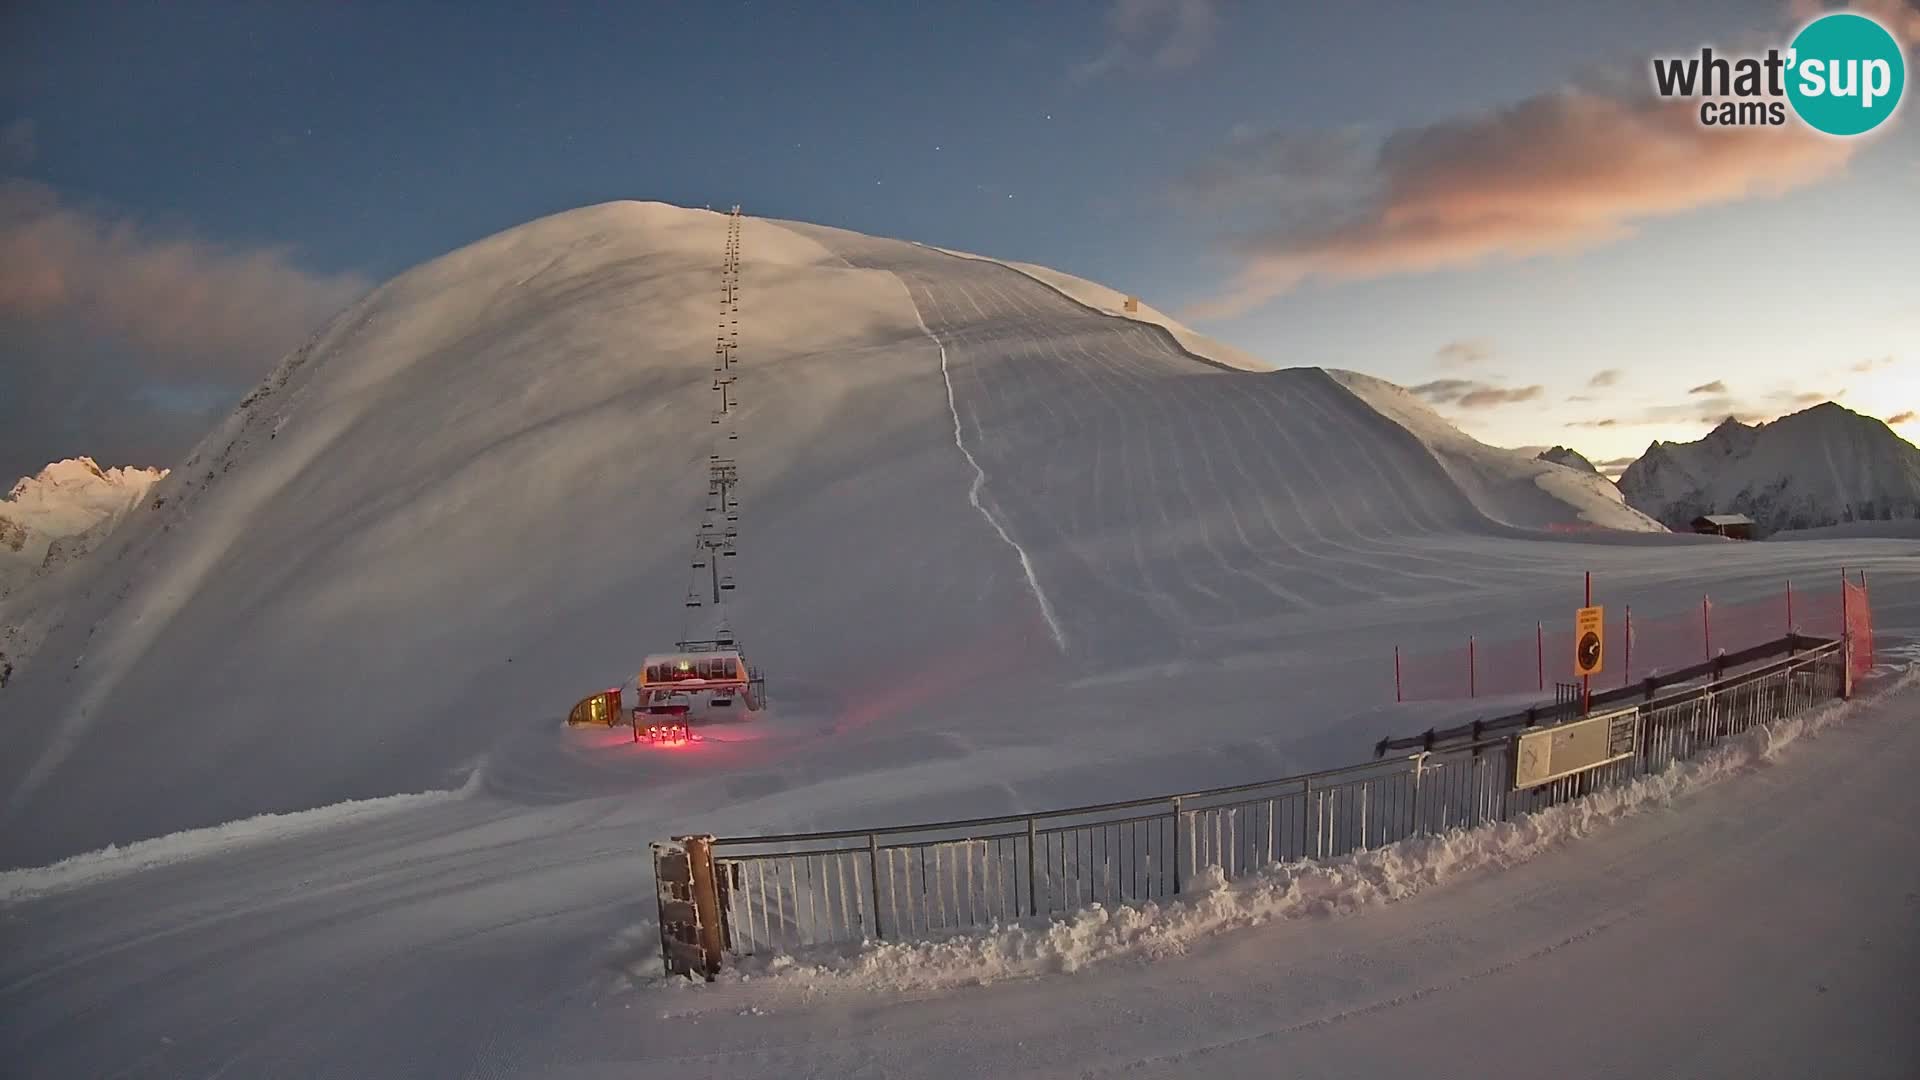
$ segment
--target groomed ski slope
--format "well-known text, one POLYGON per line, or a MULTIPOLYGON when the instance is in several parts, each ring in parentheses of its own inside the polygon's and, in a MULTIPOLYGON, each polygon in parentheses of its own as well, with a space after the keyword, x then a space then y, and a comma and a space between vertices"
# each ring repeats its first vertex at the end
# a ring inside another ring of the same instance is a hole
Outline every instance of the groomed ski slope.
MULTIPOLYGON (((1196 359, 1162 328, 1093 311, 1025 272, 896 241, 750 218, 744 225, 739 443, 715 444, 710 376, 725 216, 657 204, 619 202, 553 216, 475 243, 378 288, 290 358, 168 477, 93 563, 87 588, 51 602, 50 633, 7 690, 7 755, 0 760, 0 866, 26 866, 187 828, 458 784, 467 766, 556 717, 587 691, 625 681, 644 652, 712 628, 682 605, 708 454, 722 449, 741 460, 743 520, 732 615, 752 660, 771 674, 776 717, 738 747, 743 791, 784 791, 857 775, 872 804, 905 811, 900 795, 968 809, 1109 786, 1111 768, 1062 777, 1090 761, 1175 759, 1258 738, 1227 757, 1263 774, 1299 763, 1289 747, 1380 701, 1383 622, 1410 648, 1500 592, 1562 590, 1591 545, 1543 546, 1521 530, 1579 510, 1469 497, 1418 438, 1314 368, 1250 373, 1196 359), (1182 693, 1208 702, 1179 739, 1169 738, 1153 675, 1200 674, 1182 693), (1353 673, 1302 688, 1288 666, 1353 673)), ((613 784, 653 789, 684 777, 682 766, 643 762, 613 784)), ((547 779, 540 798, 569 798, 571 781, 547 779)))
MULTIPOLYGON (((1196 1019, 1215 1000, 1223 1023, 1279 1001, 1285 1016, 1318 1015, 1436 971, 1475 972, 1443 935, 1316 954, 1321 931, 1295 932, 1228 973, 1238 997, 1176 958, 1161 981, 1008 984, 948 1024, 942 997, 898 1020, 894 1041, 866 1036, 873 1001, 762 1029, 715 1024, 738 986, 660 1001, 630 985, 652 959, 646 840, 696 830, 735 834, 1018 811, 1257 779, 1361 757, 1377 737, 1488 714, 1502 703, 1392 707, 1390 654, 1569 616, 1583 570, 1648 616, 1777 593, 1782 579, 1827 581, 1841 564, 1870 573, 1884 648, 1920 638, 1920 569, 1910 541, 1875 537, 1737 546, 1655 534, 1543 535, 1561 506, 1458 484, 1437 444, 1313 368, 1251 373, 1194 359, 1164 329, 1091 311, 1029 273, 897 242, 754 218, 744 224, 740 368, 742 537, 734 625, 769 678, 774 708, 751 724, 716 725, 684 753, 636 750, 621 731, 565 731, 557 721, 575 698, 628 678, 640 654, 709 625, 685 618, 686 550, 702 504, 723 216, 623 202, 555 216, 474 244, 377 289, 277 371, 93 557, 88 588, 60 598, 59 623, 1 702, 0 1056, 32 1074, 669 1075, 965 1067, 968 1038, 1008 1073, 1047 1024, 1038 1003, 1071 992, 1046 1073, 1076 1054, 1128 1053, 1113 1016, 1196 1019), (671 1042, 707 1029, 742 1056, 671 1042), (703 1012, 683 1032, 648 1010, 703 1012)), ((1863 906, 1886 900, 1879 864, 1837 843, 1827 868, 1863 906)), ((1778 850, 1754 849, 1755 875, 1797 873, 1778 850)), ((1736 819, 1688 815, 1681 824, 1726 840, 1736 819)), ((1817 823, 1830 805, 1814 787, 1799 814, 1817 823)), ((1582 911, 1544 885, 1547 911, 1582 911)))

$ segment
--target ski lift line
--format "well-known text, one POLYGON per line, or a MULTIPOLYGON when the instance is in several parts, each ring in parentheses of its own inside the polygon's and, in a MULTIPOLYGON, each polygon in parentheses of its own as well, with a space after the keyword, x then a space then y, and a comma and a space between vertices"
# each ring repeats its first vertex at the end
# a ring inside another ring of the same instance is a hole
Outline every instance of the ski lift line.
POLYGON ((1030 589, 1035 597, 1053 639, 1062 653, 1068 651, 1067 638, 1037 577, 1030 556, 1014 539, 992 512, 986 508, 980 496, 986 477, 985 471, 965 444, 945 347, 939 336, 930 330, 914 303, 915 318, 923 333, 938 348, 941 371, 953 424, 954 442, 975 473, 968 495, 969 502, 987 520, 1003 541, 1015 551, 1030 589))

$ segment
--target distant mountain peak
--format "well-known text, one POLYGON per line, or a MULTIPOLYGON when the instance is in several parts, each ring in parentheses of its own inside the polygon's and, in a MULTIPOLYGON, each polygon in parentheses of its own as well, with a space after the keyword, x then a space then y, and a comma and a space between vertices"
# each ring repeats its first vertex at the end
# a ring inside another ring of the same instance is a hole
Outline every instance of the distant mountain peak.
POLYGON ((1767 423, 1750 425, 1730 416, 1696 442, 1653 442, 1645 455, 1622 474, 1619 485, 1629 504, 1677 529, 1700 514, 1742 512, 1755 520, 1763 534, 1784 529, 1819 527, 1860 520, 1920 518, 1920 451, 1880 421, 1828 400, 1767 423))
POLYGON ((107 532, 166 474, 166 469, 131 467, 102 468, 92 457, 82 456, 53 462, 34 475, 18 479, 0 505, 0 596, 5 596, 36 571, 49 570, 76 559, 107 532))
POLYGON ((1599 470, 1590 460, 1572 448, 1556 445, 1535 455, 1537 460, 1546 461, 1591 473, 1598 474, 1599 470))

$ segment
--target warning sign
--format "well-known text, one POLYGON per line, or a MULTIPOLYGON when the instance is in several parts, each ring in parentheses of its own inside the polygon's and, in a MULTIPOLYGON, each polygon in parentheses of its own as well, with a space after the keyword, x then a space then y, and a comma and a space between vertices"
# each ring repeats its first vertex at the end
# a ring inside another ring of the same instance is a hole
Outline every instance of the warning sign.
POLYGON ((1574 670, 1577 675, 1588 676, 1601 673, 1603 669, 1604 653, 1603 607, 1592 606, 1579 609, 1576 616, 1574 670))

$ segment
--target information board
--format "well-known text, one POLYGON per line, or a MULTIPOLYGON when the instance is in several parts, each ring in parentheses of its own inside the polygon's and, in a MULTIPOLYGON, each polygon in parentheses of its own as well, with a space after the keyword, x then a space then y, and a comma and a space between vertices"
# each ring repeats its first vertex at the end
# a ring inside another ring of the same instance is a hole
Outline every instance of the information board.
POLYGON ((1636 750, 1639 711, 1636 706, 1596 715, 1560 725, 1520 733, 1515 737, 1513 786, 1516 790, 1534 787, 1631 756, 1636 750))

